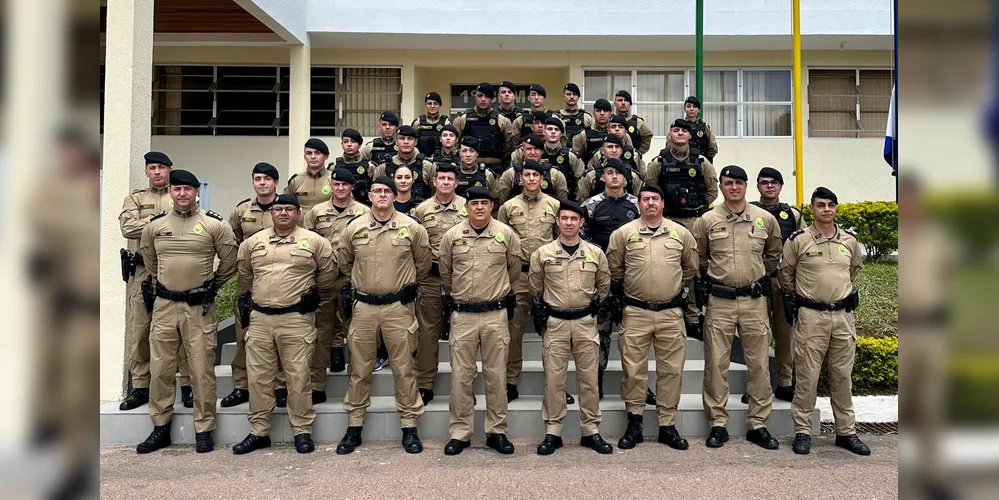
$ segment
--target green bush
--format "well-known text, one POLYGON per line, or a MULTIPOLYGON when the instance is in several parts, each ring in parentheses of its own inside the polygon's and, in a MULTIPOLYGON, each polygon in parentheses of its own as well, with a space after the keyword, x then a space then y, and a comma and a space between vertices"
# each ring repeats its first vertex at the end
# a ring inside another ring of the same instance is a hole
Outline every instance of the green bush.
POLYGON ((972 259, 981 258, 999 246, 999 225, 981 222, 999 220, 999 196, 990 190, 983 192, 961 192, 939 193, 930 196, 927 200, 926 210, 928 214, 943 223, 951 234, 964 244, 964 248, 972 259))
MULTIPOLYGON (((876 201, 868 201, 855 203, 846 203, 838 205, 836 221, 839 225, 855 233, 860 241, 867 249, 869 259, 878 260, 898 249, 898 207, 896 202, 876 201)), ((803 221, 810 224, 813 220, 809 205, 805 204, 799 207, 802 213, 803 221)))
MULTIPOLYGON (((898 394, 898 337, 894 336, 887 337, 857 337, 856 355, 852 377, 853 393, 858 395, 885 394, 898 394)), ((819 384, 819 394, 828 395, 829 391, 829 381, 827 368, 823 364, 819 384)))
POLYGON ((216 316, 220 322, 234 315, 235 292, 237 279, 232 278, 220 289, 216 298, 216 316))

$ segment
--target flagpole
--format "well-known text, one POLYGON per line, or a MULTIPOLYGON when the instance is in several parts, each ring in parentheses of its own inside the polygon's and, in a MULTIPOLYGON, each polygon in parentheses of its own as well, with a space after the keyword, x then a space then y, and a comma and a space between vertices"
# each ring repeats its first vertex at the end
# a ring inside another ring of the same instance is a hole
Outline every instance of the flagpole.
MULTIPOLYGON (((893 145, 897 145, 899 132, 898 121, 899 112, 898 101, 898 94, 899 90, 898 85, 898 0, 893 0, 893 87, 892 98, 894 99, 895 111, 893 115, 893 130, 894 135, 892 139, 893 145)), ((898 200, 898 147, 892 147, 892 163, 893 173, 895 177, 896 203, 898 200)))
POLYGON ((793 48, 793 77, 794 101, 793 105, 794 117, 793 121, 794 125, 794 155, 795 165, 794 169, 796 202, 799 206, 804 202, 803 191, 803 177, 802 166, 803 162, 802 113, 802 72, 801 49, 800 6, 800 0, 792 0, 793 48))
POLYGON ((695 35, 695 95, 701 102, 701 111, 698 113, 703 116, 704 103, 703 94, 703 32, 704 0, 696 0, 696 5, 695 24, 696 28, 695 35))

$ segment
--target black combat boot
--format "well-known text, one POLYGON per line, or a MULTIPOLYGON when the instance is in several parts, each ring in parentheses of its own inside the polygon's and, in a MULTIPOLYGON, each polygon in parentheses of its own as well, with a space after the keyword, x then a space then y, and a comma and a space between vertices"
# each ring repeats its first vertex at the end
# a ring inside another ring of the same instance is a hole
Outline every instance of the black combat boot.
POLYGON ((700 324, 696 323, 686 323, 686 333, 688 338, 692 338, 704 342, 703 333, 700 324))
POLYGON ((810 435, 802 433, 797 433, 794 438, 792 445, 792 451, 796 454, 802 455, 806 455, 810 453, 810 449, 811 439, 810 435))
POLYGON ((313 452, 315 448, 315 446, 310 434, 311 433, 303 433, 294 436, 295 447, 297 452, 301 454, 307 454, 313 452))
POLYGON ((181 386, 181 400, 184 407, 189 408, 193 408, 194 402, 194 398, 193 391, 191 386, 181 386))
POLYGON ((466 448, 470 447, 471 443, 470 441, 463 441, 455 439, 450 439, 446 444, 444 448, 444 454, 450 456, 458 455, 466 448))
POLYGON ((865 456, 870 455, 871 451, 869 447, 861 441, 855 433, 848 436, 843 436, 837 435, 835 441, 835 445, 846 449, 856 454, 865 456))
POLYGON ((772 450, 778 449, 779 443, 769 432, 765 427, 760 427, 760 428, 748 430, 746 437, 747 441, 754 443, 765 449, 772 450))
POLYGON ((793 402, 794 394, 795 390, 793 385, 789 386, 778 386, 774 392, 774 398, 789 402, 793 402))
POLYGON ((505 434, 500 433, 498 434, 486 434, 486 446, 495 450, 502 454, 509 455, 514 453, 515 451, 514 445, 510 442, 505 434))
POLYGON ((149 400, 149 388, 134 388, 120 404, 119 409, 123 411, 131 410, 143 405, 148 404, 149 400))
POLYGON ((323 403, 327 401, 327 395, 326 391, 322 391, 312 390, 311 395, 313 405, 323 403))
POLYGON ((650 405, 655 406, 657 402, 655 393, 653 392, 651 388, 647 388, 646 401, 645 399, 646 405, 650 405))
POLYGON ((562 437, 551 434, 546 434, 544 440, 537 446, 537 455, 550 455, 563 446, 563 442, 562 437))
POLYGON ((249 393, 248 389, 244 389, 234 388, 232 392, 221 400, 220 405, 221 407, 225 408, 237 406, 249 402, 249 393))
POLYGON ((419 389, 419 392, 424 405, 428 404, 428 403, 434 399, 434 391, 431 389, 419 389))
POLYGON ((215 444, 210 431, 208 432, 196 432, 195 436, 196 440, 196 453, 206 453, 214 450, 215 444))
POLYGON ((408 428, 402 428, 402 446, 407 453, 414 454, 421 453, 423 450, 422 442, 418 435, 416 427, 412 427, 408 428))
POLYGON ((145 454, 153 452, 171 445, 171 439, 170 432, 171 422, 161 426, 154 426, 153 430, 146 440, 138 445, 136 449, 137 453, 141 454, 145 454))
POLYGON ((349 426, 344 436, 339 443, 336 449, 336 454, 343 455, 351 453, 362 444, 362 426, 349 426))
POLYGON ((249 453, 256 450, 270 447, 272 443, 269 436, 257 436, 251 433, 239 443, 233 446, 232 450, 234 454, 239 455, 249 453))
POLYGON ((509 382, 506 386, 506 390, 508 402, 511 402, 519 398, 519 393, 517 384, 509 384, 509 382))
POLYGON ((639 443, 644 442, 643 431, 643 414, 634 414, 628 413, 628 422, 626 430, 624 434, 619 440, 618 447, 622 449, 633 449, 639 443))
POLYGON ((574 397, 566 391, 565 396, 566 405, 573 404, 576 402, 574 397))
POLYGON ((274 393, 275 397, 275 403, 276 407, 285 408, 287 405, 288 392, 286 388, 277 388, 274 393))
POLYGON ((601 454, 611 454, 613 451, 613 447, 603 439, 601 435, 598 433, 588 436, 584 436, 581 438, 580 445, 591 449, 601 454))
POLYGON ((713 426, 710 430, 709 434, 706 440, 706 446, 710 448, 721 448, 725 442, 729 441, 729 435, 725 427, 717 426, 713 426))
POLYGON ((343 347, 331 347, 331 371, 334 373, 340 373, 345 371, 346 367, 345 353, 343 347))
POLYGON ((659 429, 658 442, 677 450, 687 450, 689 446, 688 441, 682 437, 673 425, 668 426, 660 426, 659 429))

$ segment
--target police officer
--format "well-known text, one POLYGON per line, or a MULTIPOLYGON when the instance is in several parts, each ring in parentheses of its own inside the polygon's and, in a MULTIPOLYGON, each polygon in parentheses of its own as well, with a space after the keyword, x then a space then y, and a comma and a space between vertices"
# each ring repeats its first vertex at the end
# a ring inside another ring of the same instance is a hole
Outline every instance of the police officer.
POLYGON ((635 165, 635 159, 633 155, 630 164, 625 162, 621 157, 623 151, 622 140, 620 136, 609 133, 605 135, 601 150, 591 159, 591 165, 582 179, 578 183, 577 189, 580 199, 588 199, 594 192, 599 193, 604 191, 604 184, 601 174, 599 178, 597 173, 602 174, 603 167, 608 159, 619 159, 627 170, 625 189, 629 192, 638 196, 641 187, 643 182, 639 174, 631 165, 635 165))
MULTIPOLYGON (((397 192, 395 199, 393 203, 396 211, 410 216, 414 216, 415 210, 425 199, 418 193, 414 193, 412 189, 414 182, 414 172, 407 166, 399 166, 396 170, 393 179, 397 192)), ((429 182, 429 178, 425 179, 429 182)))
MULTIPOLYGON (((133 391, 120 403, 120 410, 131 410, 149 402, 150 368, 150 349, 149 344, 150 316, 142 301, 141 284, 148 274, 139 252, 123 251, 122 256, 123 271, 128 275, 126 280, 130 305, 132 336, 133 343, 129 359, 129 366, 133 391)), ((146 177, 149 181, 149 187, 135 190, 124 199, 119 221, 122 235, 137 247, 143 230, 153 215, 172 209, 173 201, 169 194, 169 177, 173 163, 165 153, 151 151, 144 156, 146 177)), ((189 365, 184 351, 180 350, 180 379, 182 402, 185 407, 193 407, 193 393, 191 389, 189 365)))
MULTIPOLYGON (((338 158, 330 166, 330 170, 334 171, 339 168, 343 168, 351 172, 354 180, 353 185, 353 199, 366 204, 368 191, 371 177, 371 166, 361 155, 359 150, 363 142, 361 134, 353 128, 348 128, 343 131, 341 142, 344 156, 338 158)), ((303 211, 307 222, 308 211, 303 211)))
POLYGON ((179 349, 187 351, 194 391, 194 423, 197 452, 204 453, 215 449, 211 433, 215 429, 216 393, 214 362, 217 328, 214 301, 217 289, 235 274, 237 247, 232 229, 219 214, 199 208, 197 198, 201 183, 191 172, 173 169, 170 173, 170 194, 173 204, 172 210, 154 215, 143 230, 139 250, 150 277, 144 283, 143 293, 148 311, 151 304, 150 357, 150 372, 151 376, 149 412, 155 428, 145 441, 137 446, 137 453, 150 453, 171 444, 170 432, 175 396, 175 375, 177 370, 179 349), (216 271, 212 272, 216 255, 220 260, 216 271))
MULTIPOLYGON (((544 144, 543 140, 536 135, 532 134, 525 138, 521 146, 523 153, 523 161, 514 164, 501 175, 497 185, 498 200, 507 200, 520 194, 523 188, 521 181, 521 172, 528 161, 539 162, 542 155, 544 144)), ((557 169, 542 167, 544 173, 541 182, 541 191, 558 199, 564 199, 568 194, 568 187, 566 177, 557 169)))
MULTIPOLYGON (((594 154, 599 150, 608 131, 612 115, 612 107, 609 101, 605 99, 598 99, 594 105, 593 120, 591 126, 573 136, 571 146, 573 151, 581 158, 584 163, 588 163, 594 154)), ((626 136, 621 138, 623 146, 632 146, 630 138, 626 136)))
MULTIPOLYGON (((442 283, 439 264, 440 242, 445 232, 467 218, 464 198, 455 194, 455 188, 457 181, 457 171, 452 165, 438 165, 434 178, 435 192, 434 197, 421 203, 415 211, 415 217, 427 231, 433 258, 429 275, 420 285, 420 293, 418 298, 416 315, 420 326, 419 339, 415 361, 415 369, 418 389, 425 405, 434 398, 433 384, 438 371, 439 357, 438 343, 441 330, 442 319, 441 315, 442 307, 440 288, 442 283)), ((474 140, 472 137, 463 140, 474 140)))
POLYGON ((349 454, 362 444, 362 428, 366 411, 370 404, 370 387, 379 336, 389 352, 394 382, 396 407, 402 422, 402 445, 407 453, 421 453, 422 445, 417 430, 417 421, 425 409, 417 391, 413 367, 413 353, 416 349, 418 326, 412 303, 416 300, 418 284, 426 279, 429 273, 432 257, 426 230, 414 219, 395 211, 393 204, 397 188, 389 177, 380 176, 375 178, 369 195, 372 203, 369 213, 353 219, 343 231, 335 256, 341 272, 349 275, 352 286, 352 316, 348 333, 348 345, 351 360, 350 381, 343 405, 348 415, 348 427, 336 450, 337 454, 349 454))
MULTIPOLYGON (((311 380, 313 393, 313 404, 326 402, 326 368, 337 374, 346 370, 346 364, 344 348, 348 321, 341 312, 338 301, 335 296, 332 300, 324 300, 316 314, 317 339, 311 365, 311 380)), ((335 252, 341 241, 340 237, 347 224, 353 219, 366 213, 369 209, 351 196, 355 192, 356 180, 352 172, 344 168, 338 168, 332 172, 332 183, 333 197, 328 201, 315 206, 305 216, 304 227, 326 238, 335 252)), ((334 285, 334 290, 339 290, 349 282, 349 275, 340 275, 334 285)))
POLYGON ((795 322, 795 369, 798 379, 792 404, 792 415, 796 433, 791 447, 796 454, 810 453, 811 414, 815 407, 816 391, 822 362, 826 360, 829 374, 832 406, 836 428, 835 444, 859 455, 870 455, 870 449, 858 437, 855 431, 855 415, 852 402, 851 380, 856 348, 856 332, 854 311, 859 304, 855 283, 862 266, 862 250, 856 236, 835 224, 838 197, 828 188, 819 187, 811 195, 811 207, 814 218, 812 225, 793 233, 784 246, 778 277, 792 311, 787 318, 795 322))
MULTIPOLYGON (((545 124, 550 117, 560 122, 558 118, 553 116, 546 112, 539 112, 537 113, 532 113, 529 118, 529 133, 523 136, 521 142, 529 135, 533 134, 545 140, 545 124)), ((522 163, 524 159, 523 148, 519 147, 511 154, 511 164, 522 163)))
POLYGON ((705 351, 705 371, 702 397, 711 427, 706 443, 709 448, 721 447, 728 439, 727 429, 728 413, 726 408, 729 398, 728 372, 733 336, 738 328, 749 376, 748 391, 749 395, 746 439, 766 449, 776 449, 779 444, 764 427, 772 406, 772 395, 769 377, 769 322, 766 299, 769 294, 770 275, 776 268, 781 249, 779 227, 775 218, 764 210, 746 202, 747 173, 740 167, 731 165, 723 168, 720 179, 724 201, 697 220, 692 231, 697 243, 704 280, 696 280, 698 301, 707 305, 704 335, 705 351))
MULTIPOLYGON (((279 178, 278 170, 272 164, 261 162, 254 166, 251 173, 255 198, 248 198, 240 202, 233 211, 228 221, 233 230, 236 243, 240 244, 259 231, 273 227, 270 209, 277 198, 276 189, 279 178)), ((236 352, 231 364, 234 390, 220 401, 220 406, 226 408, 246 403, 250 399, 246 362, 245 337, 248 325, 242 323, 239 313, 235 316, 236 338, 236 352)), ((276 398, 280 406, 285 406, 287 402, 287 394, 282 370, 278 370, 277 388, 280 392, 276 398)), ((249 283, 237 277, 236 296, 249 290, 249 283)))
POLYGON ((701 101, 695 96, 689 96, 685 101, 684 108, 685 120, 690 124, 691 146, 697 149, 702 155, 706 156, 709 162, 713 162, 718 150, 717 143, 713 134, 710 128, 699 116, 701 109, 701 101))
POLYGON ((545 339, 542 359, 545 371, 545 392, 542 408, 542 417, 546 425, 546 436, 536 449, 539 455, 549 455, 562 446, 561 432, 568 402, 562 396, 566 391, 567 362, 574 360, 580 400, 581 445, 603 454, 613 453, 613 447, 604 441, 598 430, 602 415, 597 387, 597 374, 599 343, 595 318, 599 302, 608 296, 610 280, 606 256, 599 248, 580 239, 579 231, 583 223, 584 211, 577 203, 566 200, 559 205, 558 214, 559 240, 544 245, 531 254, 529 281, 536 326, 545 339))
POLYGON ((403 126, 398 129, 397 138, 398 154, 374 169, 374 176, 386 176, 393 178, 399 165, 409 167, 413 175, 412 188, 414 194, 424 199, 431 195, 431 187, 429 180, 433 177, 434 165, 421 153, 417 152, 416 145, 419 133, 413 127, 403 126))
MULTIPOLYGON (((792 401, 794 395, 792 355, 792 326, 787 322, 776 274, 771 279, 771 304, 776 360, 777 385, 773 395, 778 399, 792 401)), ((760 200, 751 203, 769 212, 776 218, 780 229, 782 243, 787 241, 791 234, 801 226, 801 214, 799 210, 785 203, 780 202, 779 197, 784 182, 780 171, 770 167, 763 167, 758 174, 757 185, 760 195, 760 200)))
POLYGON ((509 327, 510 335, 509 351, 506 376, 507 380, 506 388, 508 401, 513 401, 519 397, 517 383, 522 370, 523 360, 523 340, 527 317, 531 307, 531 296, 528 283, 528 274, 531 254, 541 246, 551 242, 557 233, 556 216, 560 201, 540 191, 544 168, 537 161, 527 160, 520 171, 520 181, 522 192, 503 203, 498 212, 497 219, 512 228, 520 237, 522 253, 522 271, 518 280, 513 283, 512 287, 517 296, 517 303, 514 315, 509 327))
POLYGON ((539 84, 532 84, 529 88, 527 98, 531 105, 530 109, 524 109, 521 114, 513 123, 514 130, 518 132, 521 139, 532 132, 531 127, 531 122, 535 114, 539 112, 548 114, 545 104, 545 100, 547 96, 545 88, 539 84))
POLYGON ((362 158, 370 162, 371 169, 387 161, 395 155, 398 151, 396 143, 396 133, 400 123, 398 115, 391 111, 385 111, 380 115, 379 128, 380 136, 370 141, 361 148, 361 154, 362 158))
POLYGON ((631 113, 632 103, 632 96, 627 90, 620 90, 616 92, 614 102, 616 115, 625 119, 627 126, 627 132, 634 147, 639 151, 639 155, 643 155, 650 150, 653 136, 653 131, 641 117, 631 113))
POLYGON ((455 192, 458 196, 463 196, 470 187, 478 186, 485 187, 492 193, 497 193, 498 186, 493 172, 484 165, 478 162, 478 155, 479 141, 473 137, 462 137, 460 151, 460 161, 456 172, 457 176, 455 192))
POLYGON ((624 225, 612 234, 607 254, 612 278, 623 295, 623 320, 619 337, 619 346, 624 374, 620 389, 628 412, 628 427, 617 445, 623 449, 631 449, 643 441, 643 420, 647 382, 649 347, 653 346, 656 362, 657 380, 656 384, 659 431, 658 441, 678 450, 687 450, 688 444, 675 428, 675 417, 680 399, 686 340, 683 313, 686 297, 683 284, 697 273, 699 265, 696 242, 690 232, 680 224, 663 218, 663 193, 656 185, 646 185, 641 188, 639 203, 642 218, 624 225))
POLYGON ((567 180, 568 188, 568 198, 573 199, 577 198, 577 186, 579 181, 585 174, 585 165, 579 158, 565 143, 563 134, 564 124, 557 116, 548 116, 544 123, 544 131, 538 136, 544 138, 544 144, 541 156, 539 161, 543 166, 547 165, 555 168, 560 171, 567 180))
POLYGON ((421 115, 418 119, 414 120, 411 126, 418 131, 418 148, 421 153, 426 156, 432 155, 441 148, 441 143, 440 139, 444 126, 451 123, 450 118, 440 114, 442 103, 442 97, 436 92, 429 92, 425 97, 425 114, 421 115))
POLYGON ((335 297, 334 283, 338 273, 331 244, 323 237, 299 226, 300 206, 295 196, 284 194, 275 199, 271 210, 274 227, 259 231, 240 245, 238 255, 239 281, 248 285, 250 310, 240 312, 250 319, 246 342, 247 369, 251 386, 249 419, 251 431, 244 440, 233 446, 233 454, 243 454, 270 446, 271 413, 275 403, 273 395, 276 373, 280 370, 284 372, 288 388, 288 416, 294 436, 295 448, 298 453, 310 453, 315 450, 311 434, 315 414, 309 368, 316 343, 315 313, 323 297, 328 301, 335 297))
POLYGON ((330 173, 326 167, 329 154, 328 146, 321 139, 311 138, 305 144, 305 158, 307 166, 305 171, 292 175, 284 192, 296 196, 304 210, 308 210, 319 203, 329 200, 331 196, 330 173))
POLYGON ((471 187, 466 193, 468 218, 446 232, 440 242, 440 271, 448 305, 446 312, 450 320, 450 355, 452 372, 450 398, 450 439, 444 447, 444 455, 457 455, 471 444, 474 414, 472 385, 477 372, 476 356, 481 344, 482 370, 485 381, 485 421, 486 445, 503 454, 514 454, 514 445, 507 439, 507 399, 504 390, 506 382, 506 364, 510 339, 509 324, 515 301, 512 285, 521 275, 522 257, 520 237, 510 227, 492 218, 493 204, 489 191, 481 187, 471 187))
POLYGON ((518 135, 509 119, 492 109, 491 102, 495 95, 493 87, 488 82, 482 82, 475 88, 475 106, 468 109, 454 120, 454 124, 461 137, 471 136, 477 139, 479 143, 479 161, 485 164, 496 172, 502 171, 503 161, 515 148, 518 135))
POLYGON ((460 159, 458 141, 458 133, 453 124, 449 123, 442 127, 440 134, 440 143, 439 148, 435 151, 430 159, 433 163, 458 163, 460 159))
POLYGON ((499 104, 498 109, 499 114, 507 118, 512 123, 522 114, 523 110, 515 105, 517 94, 517 88, 511 81, 503 81, 499 86, 497 91, 499 104))
POLYGON ((565 106, 555 113, 563 120, 565 127, 565 136, 568 138, 573 138, 585 129, 591 127, 594 119, 585 109, 578 107, 581 94, 580 90, 577 84, 570 82, 563 87, 563 97, 565 106))
MULTIPOLYGON (((608 127, 609 134, 619 137, 621 141, 621 151, 618 156, 626 166, 632 170, 643 182, 647 175, 647 167, 641 154, 638 153, 633 146, 625 145, 624 141, 626 140, 628 123, 624 118, 616 114, 611 117, 608 127)), ((595 152, 589 163, 585 166, 589 169, 596 169, 602 163, 603 158, 607 157, 603 149, 606 143, 601 145, 601 149, 595 152)))
MULTIPOLYGON (((658 185, 666 195, 664 213, 665 217, 680 223, 690 230, 701 215, 707 212, 718 194, 718 183, 713 165, 689 143, 691 128, 689 123, 684 120, 677 119, 672 123, 665 147, 656 158, 651 161, 647 170, 647 182, 658 185)), ((687 323, 688 336, 699 339, 703 338, 698 306, 689 301, 685 315, 687 323)), ((692 283, 685 285, 691 288, 692 283)))

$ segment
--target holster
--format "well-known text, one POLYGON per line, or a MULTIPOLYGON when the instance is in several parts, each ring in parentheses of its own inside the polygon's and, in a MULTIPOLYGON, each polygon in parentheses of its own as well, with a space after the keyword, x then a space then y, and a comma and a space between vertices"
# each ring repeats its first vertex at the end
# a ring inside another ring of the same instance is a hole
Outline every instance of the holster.
POLYGON ((516 294, 512 289, 506 294, 503 299, 503 304, 507 311, 508 321, 513 319, 515 312, 517 299, 516 294))
POLYGON ((610 294, 608 298, 609 300, 609 310, 612 323, 621 324, 623 320, 624 298, 625 294, 623 286, 623 281, 617 280, 611 280, 610 294))
POLYGON ((125 249, 120 249, 121 269, 123 281, 128 282, 134 271, 130 271, 132 258, 131 257, 131 252, 125 249))
POLYGON ((852 288, 851 294, 847 297, 848 301, 846 309, 847 312, 851 312, 859 308, 859 290, 855 287, 852 288))
POLYGON ((540 296, 533 296, 531 313, 533 318, 535 328, 540 337, 544 332, 546 330, 549 314, 549 310, 548 306, 540 296))
POLYGON ((320 294, 317 286, 313 285, 301 296, 302 312, 305 313, 313 312, 319 309, 320 301, 320 294))
POLYGON ((248 328, 252 306, 252 296, 250 291, 247 291, 237 296, 236 305, 240 323, 243 328, 248 328))
POLYGON ((340 290, 341 308, 345 319, 350 319, 352 315, 353 303, 353 289, 351 283, 347 282, 340 290))
POLYGON ((217 295, 218 287, 214 279, 209 279, 202 286, 204 292, 202 296, 201 307, 202 305, 202 316, 206 315, 209 309, 214 302, 217 295))
POLYGON ((599 359, 598 368, 601 373, 606 370, 609 360, 609 355, 611 343, 611 339, 610 334, 606 336, 600 336, 600 355, 599 359))
POLYGON ((798 306, 794 292, 783 291, 781 293, 784 310, 785 319, 789 325, 793 325, 798 315, 798 306))
POLYGON ((146 309, 147 314, 151 314, 156 297, 155 288, 153 281, 154 279, 152 275, 148 275, 141 283, 141 289, 142 299, 146 309))
POLYGON ((707 280, 699 276, 695 276, 693 280, 694 284, 695 305, 699 310, 707 305, 711 289, 710 284, 707 280))
POLYGON ((452 297, 447 293, 443 284, 440 285, 440 290, 442 309, 442 315, 441 330, 439 336, 440 340, 448 340, 449 338, 451 323, 451 314, 454 310, 452 297))

